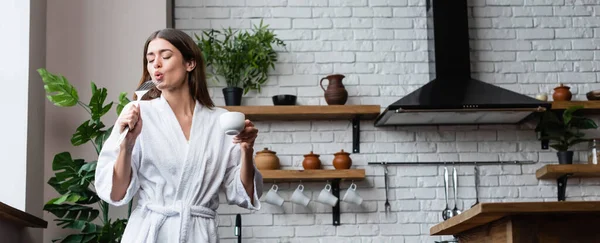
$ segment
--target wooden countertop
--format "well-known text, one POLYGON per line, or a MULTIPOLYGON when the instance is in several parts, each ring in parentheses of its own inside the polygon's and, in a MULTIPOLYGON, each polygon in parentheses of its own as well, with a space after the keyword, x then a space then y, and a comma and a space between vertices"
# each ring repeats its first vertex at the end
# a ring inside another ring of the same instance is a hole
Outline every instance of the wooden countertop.
MULTIPOLYGON (((453 235, 497 220, 507 216, 529 214, 546 214, 569 213, 596 213, 600 214, 600 201, 580 201, 576 202, 563 201, 559 202, 531 202, 497 203, 481 203, 472 208, 466 210, 461 214, 451 218, 432 227, 430 230, 430 235, 453 235)), ((441 219, 441 210, 440 217, 441 219)))
POLYGON ((30 214, 22 211, 0 202, 0 220, 6 221, 14 225, 23 227, 42 228, 47 228, 47 221, 30 214))

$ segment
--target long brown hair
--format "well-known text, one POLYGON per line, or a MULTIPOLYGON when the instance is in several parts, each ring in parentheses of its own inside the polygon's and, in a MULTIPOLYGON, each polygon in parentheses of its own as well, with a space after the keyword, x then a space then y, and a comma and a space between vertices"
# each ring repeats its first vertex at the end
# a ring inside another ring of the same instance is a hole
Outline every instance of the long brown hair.
MULTIPOLYGON (((143 72, 138 86, 144 82, 152 79, 147 69, 147 65, 148 61, 146 55, 148 48, 150 42, 157 38, 161 38, 167 41, 180 51, 185 62, 194 61, 196 62, 196 66, 187 76, 187 80, 191 96, 201 104, 206 107, 211 108, 215 106, 209 94, 206 79, 204 58, 200 49, 189 35, 182 31, 170 28, 163 29, 153 32, 148 38, 144 46, 143 59, 143 72)), ((161 95, 161 91, 156 88, 153 88, 141 99, 146 100, 157 98, 161 95)))

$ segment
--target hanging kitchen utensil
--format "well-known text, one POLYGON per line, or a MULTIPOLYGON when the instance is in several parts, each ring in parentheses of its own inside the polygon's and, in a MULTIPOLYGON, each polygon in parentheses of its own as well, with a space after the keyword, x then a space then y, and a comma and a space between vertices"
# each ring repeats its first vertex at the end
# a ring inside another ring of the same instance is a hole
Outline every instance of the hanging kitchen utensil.
POLYGON ((384 175, 385 193, 385 198, 386 200, 384 205, 386 213, 391 212, 391 208, 390 204, 388 200, 388 181, 387 183, 388 171, 387 166, 388 165, 384 164, 384 175))
POLYGON ((446 165, 444 168, 444 186, 445 198, 446 206, 442 213, 442 217, 445 221, 453 216, 453 212, 452 211, 449 207, 448 202, 448 189, 449 191, 448 184, 448 171, 446 165))
POLYGON ((453 165, 453 179, 454 197, 454 204, 455 206, 453 210, 453 216, 455 216, 461 213, 461 210, 458 209, 457 203, 457 199, 458 181, 458 177, 456 168, 453 165))
POLYGON ((475 190, 476 200, 475 202, 471 207, 477 206, 475 205, 479 204, 478 192, 479 184, 479 172, 478 167, 476 164, 474 167, 474 172, 475 190))

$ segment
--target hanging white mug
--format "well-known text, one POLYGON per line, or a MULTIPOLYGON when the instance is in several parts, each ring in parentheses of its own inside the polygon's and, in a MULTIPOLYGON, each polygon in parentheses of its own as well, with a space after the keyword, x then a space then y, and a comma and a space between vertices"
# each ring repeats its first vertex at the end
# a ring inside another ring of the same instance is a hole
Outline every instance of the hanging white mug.
POLYGON ((333 207, 337 204, 338 198, 331 193, 331 186, 330 184, 326 184, 325 188, 321 190, 321 191, 317 199, 317 201, 331 206, 333 207))
POLYGON ((301 183, 294 192, 291 197, 290 201, 292 201, 292 202, 306 207, 309 203, 310 202, 310 198, 309 198, 303 193, 304 187, 301 183))
POLYGON ((346 202, 355 204, 359 205, 362 203, 363 199, 356 191, 357 185, 353 183, 352 183, 349 188, 344 195, 342 200, 346 202))
POLYGON ((284 202, 284 200, 278 193, 278 187, 277 185, 273 185, 265 197, 265 202, 277 206, 282 206, 284 202))

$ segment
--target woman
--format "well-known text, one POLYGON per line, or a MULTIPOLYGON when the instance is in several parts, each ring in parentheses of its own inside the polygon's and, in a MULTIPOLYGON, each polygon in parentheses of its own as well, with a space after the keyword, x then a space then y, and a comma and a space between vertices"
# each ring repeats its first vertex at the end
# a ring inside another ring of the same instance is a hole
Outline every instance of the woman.
POLYGON ((219 205, 218 192, 224 190, 228 203, 252 210, 260 210, 259 198, 262 193, 262 177, 253 164, 253 145, 258 131, 248 119, 244 130, 236 136, 228 136, 219 128, 219 115, 228 111, 215 107, 209 96, 201 52, 192 39, 186 33, 172 29, 165 29, 153 33, 145 43, 143 60, 144 66, 141 82, 152 79, 156 85, 156 89, 148 93, 151 97, 139 102, 132 102, 125 106, 99 156, 96 171, 96 190, 101 199, 115 206, 125 205, 138 193, 138 205, 132 213, 121 242, 218 242, 216 216, 215 212, 219 205), (122 144, 116 145, 120 133, 127 125, 131 129, 122 144))

